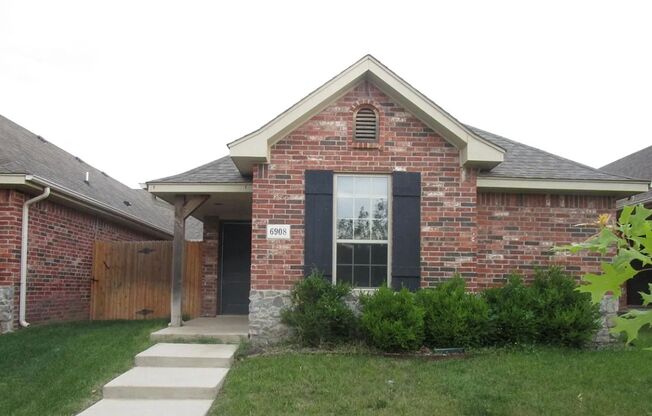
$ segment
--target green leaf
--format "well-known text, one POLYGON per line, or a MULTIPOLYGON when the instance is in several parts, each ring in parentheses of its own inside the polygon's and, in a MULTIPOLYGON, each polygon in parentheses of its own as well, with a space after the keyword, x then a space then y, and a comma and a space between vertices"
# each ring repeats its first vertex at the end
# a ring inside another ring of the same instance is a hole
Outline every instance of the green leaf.
POLYGON ((617 297, 621 295, 621 287, 623 283, 634 276, 637 272, 628 264, 622 264, 620 267, 607 263, 602 262, 601 267, 603 274, 599 275, 589 273, 582 278, 587 284, 578 287, 577 291, 590 293, 593 303, 599 303, 607 292, 611 292, 617 297))
POLYGON ((647 293, 640 291, 638 292, 641 296, 643 300, 643 306, 647 306, 652 303, 652 284, 651 282, 648 286, 649 293, 647 293))
POLYGON ((630 264, 634 260, 638 260, 644 265, 648 264, 652 264, 652 260, 650 257, 643 254, 641 252, 631 248, 625 248, 619 250, 617 255, 613 258, 613 264, 617 267, 626 264, 630 264))
POLYGON ((629 223, 629 218, 630 220, 631 215, 635 208, 635 206, 631 205, 626 205, 628 206, 624 206, 621 212, 621 214, 618 221, 621 226, 623 226, 629 223))
POLYGON ((641 236, 645 235, 652 230, 652 222, 647 220, 652 214, 652 210, 646 208, 641 204, 636 206, 634 214, 630 216, 629 221, 631 225, 631 236, 641 236))
POLYGON ((630 343, 636 339, 641 328, 647 325, 652 325, 652 311, 645 311, 633 310, 615 319, 616 325, 611 331, 612 333, 617 334, 623 332, 625 332, 627 336, 627 343, 630 343))

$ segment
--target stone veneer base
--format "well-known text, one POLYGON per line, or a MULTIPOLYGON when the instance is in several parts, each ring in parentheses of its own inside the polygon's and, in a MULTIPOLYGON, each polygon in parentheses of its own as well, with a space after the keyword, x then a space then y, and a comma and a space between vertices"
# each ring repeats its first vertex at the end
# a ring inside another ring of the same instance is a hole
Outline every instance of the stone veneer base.
POLYGON ((14 310, 14 288, 10 286, 0 287, 0 334, 3 334, 7 332, 11 332, 13 330, 14 310))
POLYGON ((249 319, 249 333, 252 343, 259 344, 267 344, 279 342, 289 337, 290 331, 288 327, 281 323, 281 310, 290 305, 290 290, 256 290, 252 289, 250 292, 249 319))

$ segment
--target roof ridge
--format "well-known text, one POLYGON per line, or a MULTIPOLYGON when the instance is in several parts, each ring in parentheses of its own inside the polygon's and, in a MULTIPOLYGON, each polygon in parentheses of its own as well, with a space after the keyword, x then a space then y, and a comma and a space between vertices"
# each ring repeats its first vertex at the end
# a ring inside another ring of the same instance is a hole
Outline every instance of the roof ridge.
POLYGON ((603 171, 597 168, 592 167, 576 161, 547 151, 506 137, 472 126, 468 124, 463 124, 473 130, 481 132, 507 141, 513 143, 517 145, 523 146, 543 153, 556 159, 565 161, 590 170, 594 172, 614 177, 620 179, 641 180, 641 178, 636 178, 623 175, 614 174, 612 173, 603 171))

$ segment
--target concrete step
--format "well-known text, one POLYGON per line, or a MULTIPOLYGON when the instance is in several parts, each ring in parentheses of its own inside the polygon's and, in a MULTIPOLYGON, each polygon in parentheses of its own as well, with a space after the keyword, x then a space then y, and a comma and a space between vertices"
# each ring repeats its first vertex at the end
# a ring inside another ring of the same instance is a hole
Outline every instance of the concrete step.
POLYGON ((136 355, 135 360, 136 366, 151 367, 202 367, 206 368, 215 367, 222 367, 227 368, 231 366, 234 354, 238 348, 236 345, 218 344, 191 344, 169 343, 159 343, 136 355))
POLYGON ((211 400, 215 398, 222 385, 228 370, 227 368, 191 368, 169 367, 135 367, 106 384, 103 389, 103 398, 108 399, 184 399, 211 400))
POLYGON ((247 316, 225 315, 221 315, 218 317, 210 318, 206 317, 198 318, 185 322, 183 326, 179 327, 167 327, 152 333, 150 337, 152 341, 159 342, 179 341, 184 342, 191 342, 199 340, 210 340, 222 343, 231 343, 238 344, 243 341, 248 339, 248 321, 247 316))
POLYGON ((208 412, 212 404, 212 400, 148 400, 126 399, 103 399, 81 413, 77 416, 159 416, 163 415, 170 416, 205 416, 208 412))

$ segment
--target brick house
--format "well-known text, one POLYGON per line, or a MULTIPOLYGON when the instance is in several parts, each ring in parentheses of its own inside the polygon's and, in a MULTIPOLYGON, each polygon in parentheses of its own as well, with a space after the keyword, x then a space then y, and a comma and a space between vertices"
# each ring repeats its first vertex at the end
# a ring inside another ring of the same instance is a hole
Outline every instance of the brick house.
MULTIPOLYGON (((0 333, 19 327, 20 304, 25 306, 23 321, 35 324, 51 321, 88 319, 90 311, 91 273, 93 246, 95 240, 123 241, 172 239, 172 207, 143 190, 131 189, 79 159, 5 118, 0 115, 0 333), (25 298, 21 303, 21 252, 23 242, 27 243, 24 269, 26 280, 25 298), (28 204, 28 239, 23 238, 23 216, 27 201, 39 195, 45 199, 28 204)), ((197 224, 192 223, 189 229, 196 234, 197 224)))
MULTIPOLYGON (((291 285, 316 267, 330 280, 348 282, 361 289, 385 285, 414 288, 433 286, 459 271, 473 291, 502 282, 505 275, 513 271, 529 274, 536 265, 559 264, 574 274, 598 269, 599 257, 554 255, 551 246, 581 240, 595 233, 593 228, 572 226, 594 221, 599 213, 613 211, 618 198, 649 190, 649 182, 603 172, 461 123, 372 57, 367 55, 263 127, 229 144, 229 155, 181 174, 148 182, 147 190, 176 206, 175 241, 183 240, 183 219, 191 213, 204 221, 204 277, 205 315, 249 314, 249 335, 272 339, 283 334, 278 311, 286 302, 291 285)), ((180 268, 173 279, 182 279, 180 268)))

